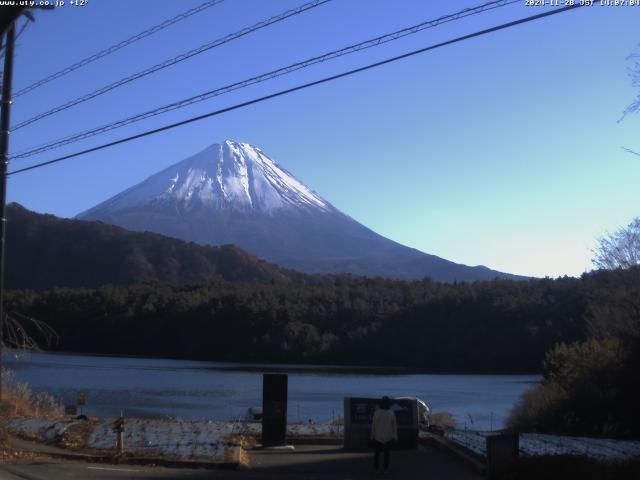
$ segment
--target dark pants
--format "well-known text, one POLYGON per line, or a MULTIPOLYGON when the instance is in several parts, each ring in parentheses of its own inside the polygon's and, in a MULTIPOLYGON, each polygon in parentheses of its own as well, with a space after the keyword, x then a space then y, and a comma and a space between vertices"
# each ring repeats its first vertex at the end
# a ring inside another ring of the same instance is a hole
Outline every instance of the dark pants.
POLYGON ((380 452, 382 451, 384 455, 384 460, 383 467, 386 472, 389 466, 390 454, 390 450, 391 442, 387 442, 383 443, 382 442, 374 441, 375 448, 374 459, 374 468, 377 470, 379 467, 379 462, 380 452))

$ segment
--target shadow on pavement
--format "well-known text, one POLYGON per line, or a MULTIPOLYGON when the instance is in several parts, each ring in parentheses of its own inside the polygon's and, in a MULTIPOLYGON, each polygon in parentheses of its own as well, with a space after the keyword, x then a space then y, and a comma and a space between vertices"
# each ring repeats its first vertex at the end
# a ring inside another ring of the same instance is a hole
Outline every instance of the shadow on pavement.
MULTIPOLYGON (((347 451, 338 447, 305 445, 298 447, 292 452, 257 450, 249 452, 251 474, 265 474, 266 479, 270 474, 289 475, 297 474, 302 478, 352 478, 371 478, 373 474, 373 456, 371 452, 361 451, 347 451)), ((387 476, 391 478, 414 479, 435 479, 465 480, 483 478, 445 452, 430 447, 422 446, 417 450, 402 450, 392 451, 390 469, 387 476)))
MULTIPOLYGON (((186 479, 202 480, 213 479, 286 480, 290 479, 319 480, 327 479, 354 480, 378 478, 373 471, 372 453, 364 451, 347 451, 335 446, 309 445, 298 445, 294 451, 270 450, 253 450, 248 452, 250 468, 240 470, 216 470, 167 468, 150 466, 99 464, 71 461, 56 461, 48 462, 36 461, 0 466, 0 479, 59 480, 71 478, 104 479, 145 479, 149 480, 186 479)), ((482 477, 446 452, 429 446, 422 446, 417 450, 392 450, 390 471, 383 478, 409 480, 415 479, 444 480, 478 480, 482 477)))

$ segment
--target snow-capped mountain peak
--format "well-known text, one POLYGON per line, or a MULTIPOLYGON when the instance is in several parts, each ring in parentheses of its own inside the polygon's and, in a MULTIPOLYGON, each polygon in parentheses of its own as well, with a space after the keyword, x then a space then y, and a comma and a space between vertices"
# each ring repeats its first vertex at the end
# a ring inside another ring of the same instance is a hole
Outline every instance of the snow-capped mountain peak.
POLYGON ((331 205, 270 158, 258 148, 248 144, 227 140, 220 144, 214 144, 197 154, 169 167, 94 208, 115 212, 147 204, 166 203, 174 203, 187 210, 191 209, 199 205, 219 209, 233 209, 269 212, 281 209, 312 209, 327 212, 333 209, 331 205))
POLYGON ((228 141, 212 145, 199 153, 167 168, 78 216, 82 220, 96 220, 120 226, 130 230, 154 232, 196 243, 213 245, 234 244, 259 257, 286 267, 312 273, 346 272, 364 275, 417 279, 427 276, 442 281, 491 279, 508 275, 482 267, 467 267, 399 244, 376 233, 338 210, 253 145, 228 141))

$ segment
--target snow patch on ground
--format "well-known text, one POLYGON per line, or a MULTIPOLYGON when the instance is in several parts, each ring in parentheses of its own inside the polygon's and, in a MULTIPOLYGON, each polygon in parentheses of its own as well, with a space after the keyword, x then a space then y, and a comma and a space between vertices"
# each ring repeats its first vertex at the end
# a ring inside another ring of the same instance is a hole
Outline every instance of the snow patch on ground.
MULTIPOLYGON (((239 435, 259 435, 261 431, 261 423, 226 422, 201 420, 187 421, 179 419, 125 419, 124 438, 124 449, 126 453, 141 456, 159 456, 192 460, 219 461, 227 461, 230 456, 229 449, 239 447, 239 435)), ((61 420, 37 418, 14 418, 9 421, 9 428, 16 433, 47 442, 53 442, 62 435, 67 428, 82 421, 71 419, 61 420)), ((85 445, 86 449, 114 451, 116 447, 117 435, 113 429, 115 418, 105 419, 94 428, 85 445)), ((322 424, 304 424, 289 424, 286 433, 290 436, 342 436, 342 427, 322 424)))
MULTIPOLYGON (((623 440, 564 436, 530 433, 521 433, 520 438, 520 454, 524 456, 555 455, 573 455, 584 456, 598 460, 617 461, 640 458, 640 440, 623 440)), ((453 430, 446 434, 449 439, 481 456, 486 456, 486 436, 493 432, 453 430)))
MULTIPOLYGON (((233 424, 218 422, 167 420, 125 420, 124 445, 125 451, 138 454, 157 455, 195 459, 214 460, 225 460, 225 449, 228 445, 226 437, 233 433, 233 424)), ((86 444, 87 448, 99 450, 115 449, 117 437, 112 427, 113 421, 107 420, 97 427, 90 436, 86 444)))
POLYGON ((16 431, 26 436, 36 438, 40 438, 46 441, 50 442, 62 435, 67 428, 77 421, 75 420, 54 420, 46 418, 13 418, 8 420, 7 425, 10 430, 16 431))

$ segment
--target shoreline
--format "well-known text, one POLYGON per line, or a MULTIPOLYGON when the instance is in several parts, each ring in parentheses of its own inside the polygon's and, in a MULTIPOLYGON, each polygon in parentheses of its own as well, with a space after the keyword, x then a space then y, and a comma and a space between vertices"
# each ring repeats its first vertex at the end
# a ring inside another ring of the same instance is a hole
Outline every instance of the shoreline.
MULTIPOLYGON (((58 356, 77 356, 99 358, 165 361, 170 362, 190 362, 203 364, 203 370, 230 371, 257 373, 311 373, 357 374, 370 375, 422 375, 445 376, 451 375, 470 376, 474 375, 503 377, 514 376, 541 376, 542 372, 524 372, 506 373, 502 372, 452 371, 432 371, 409 367, 362 365, 351 365, 288 363, 226 361, 163 357, 159 356, 147 356, 127 354, 114 354, 49 350, 45 350, 38 352, 17 352, 13 349, 4 349, 1 355, 23 355, 44 354, 58 356)), ((524 383, 538 383, 533 381, 524 383)))

